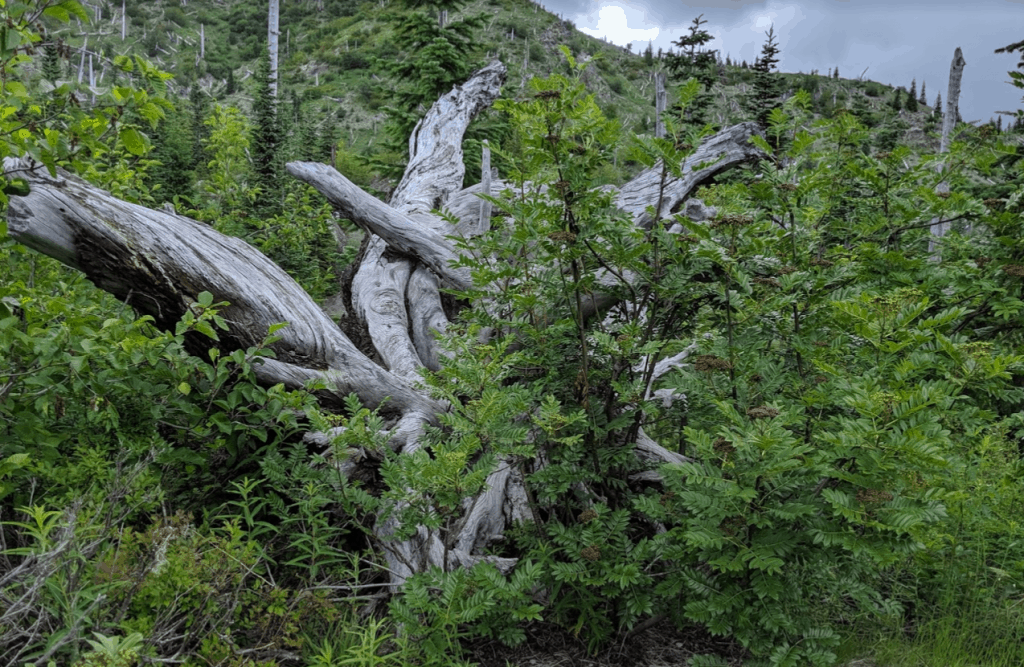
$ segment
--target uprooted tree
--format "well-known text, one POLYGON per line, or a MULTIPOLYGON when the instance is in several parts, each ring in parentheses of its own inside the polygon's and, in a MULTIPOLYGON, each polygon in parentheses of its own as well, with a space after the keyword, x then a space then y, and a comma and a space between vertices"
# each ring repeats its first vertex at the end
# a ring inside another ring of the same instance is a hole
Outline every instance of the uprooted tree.
MULTIPOLYGON (((410 454, 418 450, 425 425, 435 425, 453 406, 421 386, 420 372, 440 369, 438 335, 447 329, 452 308, 443 291, 472 289, 471 270, 457 261, 470 252, 455 241, 484 234, 490 229, 489 200, 512 184, 500 182, 463 188, 462 136, 472 118, 495 101, 505 77, 505 66, 495 61, 439 100, 416 127, 409 141, 410 160, 388 205, 366 193, 328 165, 309 163, 289 163, 288 173, 315 187, 344 215, 368 233, 351 286, 351 309, 372 342, 373 350, 361 351, 291 278, 253 247, 185 217, 124 202, 61 171, 54 175, 27 159, 7 159, 4 166, 7 176, 26 180, 31 192, 9 202, 9 231, 16 240, 84 273, 95 284, 153 319, 159 327, 171 330, 203 290, 229 304, 220 313, 230 325, 217 344, 227 350, 257 346, 274 323, 288 322, 272 346, 276 357, 263 359, 255 370, 261 382, 297 388, 319 380, 318 396, 326 409, 342 410, 345 397, 354 393, 365 406, 380 410, 391 425, 388 444, 393 451, 410 454)), ((465 502, 463 515, 445 530, 420 528, 410 537, 397 538, 397 513, 378 524, 395 584, 431 566, 471 565, 486 558, 508 572, 516 560, 485 555, 485 551, 513 521, 533 516, 538 509, 524 485, 524 472, 545 467, 543 456, 525 464, 501 454, 477 496, 465 502)), ((643 234, 680 207, 694 189, 717 173, 761 155, 749 141, 757 126, 747 123, 725 129, 695 149, 678 165, 656 164, 620 188, 605 187, 598 191, 643 234)), ((582 261, 571 260, 564 273, 577 272, 573 320, 587 328, 616 308, 640 312, 649 304, 623 304, 636 277, 609 267, 599 269, 596 282, 585 285, 578 274, 582 261)), ((687 460, 647 437, 639 417, 631 417, 616 436, 648 465, 631 475, 639 484, 657 480, 656 465, 687 460)), ((685 351, 665 360, 647 353, 643 380, 648 400, 655 380, 687 355, 685 351)), ((546 139, 582 156, 589 149, 576 137, 558 137, 553 130, 546 139)), ((508 324, 478 333, 481 345, 517 334, 508 324)), ((194 353, 203 354, 212 342, 197 334, 187 341, 194 353)), ((494 284, 479 287, 479 308, 488 309, 488 290, 499 288, 494 284)), ((380 461, 371 456, 344 463, 351 469, 380 461)), ((521 183, 517 197, 549 190, 521 183)), ((570 186, 567 178, 551 186, 565 196, 570 186)), ((557 100, 558 92, 540 92, 539 100, 557 100)), ((308 441, 326 440, 330 434, 310 433, 308 441)), ((575 232, 568 229, 562 241, 572 243, 575 232)), ((571 197, 564 213, 572 217, 571 197)), ((579 494, 589 493, 581 482, 579 494)))

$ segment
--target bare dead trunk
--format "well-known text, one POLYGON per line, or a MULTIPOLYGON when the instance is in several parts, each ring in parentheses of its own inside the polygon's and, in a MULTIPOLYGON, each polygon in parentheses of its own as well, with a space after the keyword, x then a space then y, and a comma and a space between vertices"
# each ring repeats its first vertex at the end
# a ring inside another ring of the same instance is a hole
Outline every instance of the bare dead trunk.
POLYGON ((270 87, 272 97, 276 99, 278 87, 277 83, 278 75, 279 35, 279 16, 280 0, 269 0, 268 21, 268 47, 270 62, 270 87))
MULTIPOLYGON (((354 280, 349 310, 363 320, 384 367, 365 357, 290 277, 254 248, 183 216, 126 203, 61 171, 54 177, 28 159, 5 159, 5 173, 28 181, 30 194, 10 197, 9 232, 18 241, 85 273, 94 283, 155 320, 157 326, 170 330, 203 290, 230 304, 222 312, 230 327, 217 342, 195 335, 186 341, 191 351, 203 355, 211 345, 230 350, 259 345, 273 323, 288 321, 272 346, 277 358, 264 360, 255 368, 261 382, 298 387, 311 380, 323 381, 327 388, 318 394, 325 409, 336 409, 351 391, 368 407, 381 407, 390 418, 389 445, 405 455, 418 449, 423 428, 448 409, 416 385, 422 368, 439 368, 435 336, 449 325, 440 302, 440 287, 469 287, 469 275, 450 266, 460 255, 450 236, 478 234, 490 224, 477 193, 504 188, 486 166, 483 183, 463 189, 462 136, 471 119, 498 98, 506 68, 495 61, 438 100, 412 132, 408 169, 387 205, 364 192, 331 167, 312 163, 289 163, 288 172, 320 190, 338 209, 373 236, 354 280), (443 207, 459 222, 455 225, 432 212, 443 207)), ((501 459, 480 496, 469 500, 464 516, 445 534, 419 527, 408 540, 397 540, 395 513, 381 519, 376 527, 395 585, 430 566, 466 566, 485 560, 508 572, 516 561, 481 554, 512 522, 531 519, 521 470, 501 459)), ((758 130, 753 122, 729 127, 705 142, 662 187, 662 166, 657 164, 614 192, 616 205, 631 215, 636 224, 648 228, 654 220, 646 208, 660 200, 659 219, 675 211, 695 188, 716 173, 761 155, 748 139, 758 130)), ((654 483, 660 478, 654 466, 687 460, 650 439, 641 429, 635 452, 653 468, 636 477, 654 483)), ((611 296, 594 294, 588 315, 596 315, 615 303, 611 296)), ((655 366, 663 373, 681 360, 673 357, 655 366)), ((328 444, 331 435, 310 433, 307 440, 328 444)), ((372 462, 344 461, 340 467, 349 471, 372 462)), ((604 276, 609 284, 620 278, 604 276)))
POLYGON ((663 118, 667 104, 666 77, 665 73, 660 71, 655 73, 656 90, 655 99, 656 103, 655 138, 665 138, 665 124, 663 118))
MULTIPOLYGON (((956 47, 951 65, 948 90, 943 121, 942 135, 940 145, 940 154, 948 153, 950 138, 958 118, 958 106, 963 70, 966 64, 961 48, 956 47)), ((930 227, 931 235, 929 239, 929 254, 932 261, 938 261, 942 256, 937 242, 946 234, 949 228, 949 222, 934 218, 930 227)), ((936 193, 943 195, 948 195, 949 191, 948 181, 943 180, 935 188, 936 193)), ((944 171, 944 165, 940 162, 937 168, 940 174, 944 171)))

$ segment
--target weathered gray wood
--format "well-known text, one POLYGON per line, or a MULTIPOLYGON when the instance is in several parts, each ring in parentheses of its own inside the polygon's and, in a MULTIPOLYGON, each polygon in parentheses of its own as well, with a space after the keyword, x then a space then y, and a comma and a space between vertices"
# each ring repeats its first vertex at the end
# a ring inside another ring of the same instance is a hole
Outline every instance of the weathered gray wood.
MULTIPOLYGON (((461 139, 471 117, 496 97, 505 68, 495 62, 437 102, 410 138, 410 164, 389 205, 372 198, 328 166, 295 162, 288 171, 319 188, 348 216, 374 235, 354 281, 352 311, 364 320, 387 371, 363 355, 286 274, 253 248, 187 218, 128 204, 62 173, 57 179, 25 161, 5 161, 5 171, 25 169, 32 193, 10 200, 10 232, 16 239, 86 273, 94 282, 168 328, 174 325, 200 291, 210 291, 216 300, 232 303, 222 313, 231 326, 218 344, 227 350, 259 344, 273 322, 291 322, 273 348, 278 358, 265 360, 256 368, 260 381, 296 387, 315 379, 329 385, 320 397, 327 405, 338 405, 345 395, 354 391, 368 407, 383 405, 400 417, 388 433, 388 447, 408 455, 420 448, 423 428, 448 408, 414 386, 423 367, 438 368, 434 333, 448 326, 439 295, 439 283, 468 288, 468 273, 450 268, 459 251, 448 236, 478 234, 491 215, 482 217, 479 193, 487 189, 486 183, 460 190, 464 170, 461 139), (432 211, 445 206, 460 222, 453 226, 432 211)), ((532 519, 521 472, 501 459, 483 492, 466 504, 464 516, 444 535, 419 526, 410 540, 395 541, 397 508, 376 526, 395 585, 430 566, 457 567, 487 560, 507 572, 516 561, 479 555, 513 522, 532 519)), ((751 123, 730 127, 707 141, 683 164, 681 177, 665 176, 659 164, 619 189, 609 188, 617 204, 644 228, 655 222, 647 208, 661 200, 659 217, 667 216, 713 174, 762 155, 749 141, 757 126, 751 123)), ((640 429, 636 454, 652 465, 690 460, 655 443, 640 429)), ((584 301, 588 317, 614 305, 615 297, 597 291, 584 301)), ((194 335, 188 340, 192 350, 203 354, 212 342, 194 335)), ((684 361, 679 355, 656 365, 655 376, 684 361)), ((342 463, 345 475, 368 463, 360 459, 342 463)), ((659 473, 650 470, 635 479, 657 483, 659 473)), ((329 444, 329 434, 315 434, 308 441, 329 444)), ((612 285, 621 278, 604 275, 603 284, 612 285)), ((492 192, 505 187, 493 178, 492 192)))
POLYGON ((330 387, 323 398, 336 404, 353 391, 369 406, 378 406, 389 396, 389 410, 436 410, 441 406, 414 391, 408 384, 380 368, 358 350, 293 279, 261 253, 239 239, 223 235, 208 226, 185 217, 124 202, 61 171, 52 178, 42 166, 23 159, 5 158, 4 173, 26 179, 31 190, 28 195, 11 197, 8 210, 9 234, 21 243, 83 272, 92 282, 144 314, 152 315, 158 327, 171 331, 202 290, 213 294, 215 302, 230 302, 221 313, 230 326, 217 343, 196 333, 186 339, 191 351, 205 357, 207 348, 244 349, 260 344, 273 323, 286 322, 290 325, 276 334, 282 338, 271 346, 278 358, 257 365, 256 372, 262 381, 296 387, 311 379, 324 379, 330 387))
MULTIPOLYGON (((700 185, 716 174, 746 162, 766 157, 751 141, 751 137, 760 133, 756 123, 746 122, 723 129, 700 145, 683 163, 681 177, 667 175, 661 198, 661 209, 655 213, 659 219, 667 216, 700 185)), ((638 225, 647 228, 653 224, 654 218, 647 211, 648 206, 657 206, 663 173, 663 168, 660 162, 636 177, 620 188, 615 200, 617 207, 632 214, 638 225)))
MULTIPOLYGON (((939 153, 944 154, 949 151, 949 144, 951 135, 957 121, 957 114, 963 71, 966 64, 961 48, 956 47, 950 68, 950 72, 939 153)), ((937 218, 933 218, 930 229, 931 235, 929 239, 929 254, 932 261, 939 261, 941 253, 937 243, 947 232, 949 228, 949 222, 941 221, 937 218)), ((949 193, 948 181, 942 180, 935 188, 936 193, 943 195, 949 193)), ((941 161, 937 166, 939 173, 943 172, 944 166, 941 161)))
POLYGON ((289 174, 315 187, 344 215, 365 230, 378 236, 393 250, 408 258, 420 260, 440 276, 446 284, 461 289, 467 289, 473 285, 468 271, 449 267, 459 256, 451 242, 435 229, 384 203, 364 191, 330 166, 311 162, 290 162, 286 167, 289 174))
MULTIPOLYGON (((481 169, 481 193, 486 196, 491 196, 491 183, 492 179, 491 168, 491 154, 489 146, 485 139, 482 146, 481 169)), ((489 230, 492 205, 491 201, 485 199, 481 199, 480 204, 480 215, 477 227, 479 233, 483 233, 489 230)))
MULTIPOLYGON (((417 125, 410 139, 410 160, 403 178, 394 192, 389 206, 361 191, 344 178, 331 174, 320 183, 333 192, 335 204, 354 220, 376 235, 370 242, 352 284, 353 312, 364 321, 376 349, 389 368, 406 377, 413 376, 424 362, 436 363, 431 331, 443 329, 446 322, 436 317, 438 311, 431 306, 431 317, 414 317, 410 335, 406 304, 409 297, 425 304, 439 303, 440 297, 427 281, 419 280, 408 295, 409 279, 415 268, 413 259, 423 262, 451 287, 464 288, 470 285, 468 272, 449 269, 448 263, 455 257, 454 247, 444 236, 455 232, 450 225, 431 212, 443 205, 451 193, 461 186, 464 173, 462 137, 471 119, 496 99, 505 75, 504 65, 495 61, 473 75, 465 85, 457 87, 437 101, 417 125), (398 259, 387 251, 388 246, 406 256, 398 259)), ((293 163, 288 168, 294 175, 315 171, 293 163)))
POLYGON ((656 86, 655 97, 656 104, 655 135, 656 138, 664 138, 666 133, 664 119, 664 115, 667 105, 666 78, 665 72, 661 71, 655 73, 655 82, 656 86))

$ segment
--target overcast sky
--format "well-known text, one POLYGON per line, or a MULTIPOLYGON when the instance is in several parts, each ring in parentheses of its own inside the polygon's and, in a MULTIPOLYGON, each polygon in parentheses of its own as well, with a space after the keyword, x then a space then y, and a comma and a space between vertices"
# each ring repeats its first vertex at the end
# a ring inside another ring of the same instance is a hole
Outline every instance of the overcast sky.
POLYGON ((632 42, 634 51, 640 51, 653 39, 654 50, 671 48, 674 40, 687 33, 692 20, 701 13, 708 24, 703 26, 715 39, 708 46, 731 56, 733 60, 753 62, 766 39, 765 33, 773 24, 780 51, 779 70, 786 72, 819 70, 822 75, 838 65, 841 78, 857 78, 866 69, 863 78, 908 88, 915 77, 918 93, 924 81, 929 105, 940 91, 946 97, 950 65, 955 47, 961 47, 967 64, 963 73, 960 110, 965 121, 987 120, 998 111, 1019 109, 1024 92, 1008 84, 1007 71, 1015 68, 1020 54, 993 54, 994 49, 1024 39, 1024 0, 713 0, 702 3, 673 0, 540 0, 542 5, 592 35, 622 45, 632 42))

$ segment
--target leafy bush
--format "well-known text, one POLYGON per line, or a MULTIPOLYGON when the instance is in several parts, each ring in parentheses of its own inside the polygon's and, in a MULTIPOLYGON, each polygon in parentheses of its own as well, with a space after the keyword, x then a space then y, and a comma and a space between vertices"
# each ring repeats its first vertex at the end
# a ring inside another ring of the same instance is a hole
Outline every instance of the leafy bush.
MULTIPOLYGON (((851 113, 808 131, 802 128, 810 97, 802 90, 770 116, 768 134, 785 160, 761 165, 762 180, 737 179, 704 192, 720 210, 712 220, 697 223, 678 214, 643 231, 615 211, 607 194, 591 189, 596 171, 620 139, 577 79, 580 68, 568 57, 574 76, 535 81, 526 101, 498 103, 516 127, 517 155, 506 155, 514 188, 493 201, 512 218, 475 242, 473 256, 498 257, 497 263, 466 260, 479 284, 498 286, 486 310, 466 310, 449 343, 453 355, 430 385, 454 407, 428 439, 429 449, 384 467, 385 482, 407 505, 401 524, 440 528, 457 519, 462 498, 476 493, 496 464, 522 472, 531 512, 516 531, 515 553, 534 571, 544 604, 537 613, 560 624, 595 650, 648 617, 660 615, 734 638, 750 652, 753 665, 833 665, 840 624, 853 617, 891 622, 915 612, 892 574, 923 556, 924 537, 946 525, 954 471, 970 459, 970 444, 997 416, 1014 414, 1024 397, 1011 383, 1024 361, 1003 343, 979 343, 988 309, 966 287, 972 268, 957 261, 967 239, 952 238, 943 265, 926 259, 927 230, 912 223, 921 216, 981 215, 978 203, 960 195, 943 199, 917 184, 930 182, 926 162, 908 166, 905 148, 871 158, 862 150, 868 136, 851 113), (634 447, 644 431, 691 459, 658 469, 659 487, 648 486, 634 447), (657 385, 676 400, 654 400, 647 373, 656 359, 680 352, 687 362, 657 385), (598 289, 619 305, 598 319, 588 320, 583 306, 598 289), (519 183, 551 183, 547 192, 524 195, 519 183), (496 336, 482 345, 478 333, 486 328, 496 336)), ((476 607, 452 607, 469 573, 432 573, 438 599, 411 585, 393 609, 418 609, 423 636, 441 650, 465 632, 485 632, 476 607)), ((668 140, 638 139, 632 153, 645 164, 676 164, 700 138, 670 124, 668 140)), ((683 88, 683 106, 698 92, 691 85, 683 88)), ((766 139, 754 138, 764 152, 775 153, 766 139)))

